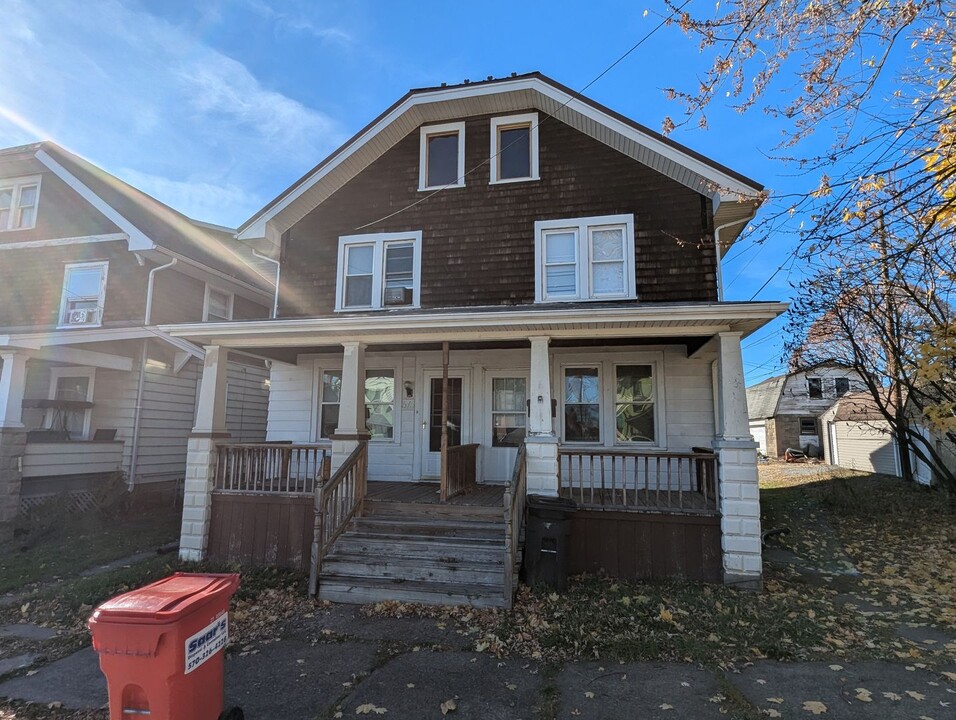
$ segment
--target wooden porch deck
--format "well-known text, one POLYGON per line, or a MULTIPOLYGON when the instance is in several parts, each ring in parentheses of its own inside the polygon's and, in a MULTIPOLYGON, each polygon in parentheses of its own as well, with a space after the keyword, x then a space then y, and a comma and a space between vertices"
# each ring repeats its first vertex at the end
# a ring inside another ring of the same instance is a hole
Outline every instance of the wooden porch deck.
POLYGON ((444 503, 440 503, 439 483, 425 481, 413 482, 391 481, 368 481, 366 499, 375 502, 409 503, 422 504, 439 504, 468 507, 502 507, 505 488, 503 485, 488 485, 479 483, 476 490, 455 496, 444 503))

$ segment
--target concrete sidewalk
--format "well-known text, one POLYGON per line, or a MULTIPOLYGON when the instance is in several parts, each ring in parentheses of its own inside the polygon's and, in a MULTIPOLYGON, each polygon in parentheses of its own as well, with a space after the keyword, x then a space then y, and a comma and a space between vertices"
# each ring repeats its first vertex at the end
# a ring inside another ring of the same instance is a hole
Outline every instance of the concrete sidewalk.
MULTIPOLYGON (((611 720, 639 718, 688 720, 745 717, 811 718, 817 713, 833 719, 854 718, 889 720, 926 717, 941 720, 956 717, 956 667, 945 668, 951 675, 916 666, 891 663, 758 663, 734 672, 711 671, 680 664, 596 662, 568 663, 561 667, 545 667, 523 659, 500 660, 471 650, 472 638, 438 621, 419 618, 364 618, 351 606, 335 606, 280 631, 276 640, 233 651, 226 660, 226 693, 229 703, 241 706, 249 720, 292 720, 381 714, 391 718, 441 718, 443 705, 448 717, 486 720, 547 717, 611 720)), ((90 648, 0 685, 0 696, 79 709, 100 708, 107 702, 106 687, 94 652, 90 648)))

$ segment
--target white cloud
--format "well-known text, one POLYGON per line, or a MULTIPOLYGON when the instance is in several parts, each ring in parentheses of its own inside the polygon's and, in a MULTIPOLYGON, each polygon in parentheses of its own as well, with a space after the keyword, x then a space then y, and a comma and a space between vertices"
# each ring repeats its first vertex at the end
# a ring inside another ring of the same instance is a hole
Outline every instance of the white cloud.
MULTIPOLYGON (((261 0, 246 0, 246 5, 252 10, 264 18, 272 22, 277 33, 290 32, 304 33, 321 40, 334 42, 346 46, 353 44, 353 38, 351 34, 339 27, 323 25, 305 15, 301 9, 293 13, 286 11, 279 11, 261 0)), ((305 7, 316 8, 314 4, 305 7)))
POLYGON ((324 113, 262 84, 245 65, 204 43, 199 35, 122 2, 75 3, 68 0, 10 1, 4 16, 15 20, 0 36, 0 110, 0 147, 37 139, 51 139, 132 182, 150 185, 142 189, 182 211, 213 222, 234 225, 246 219, 263 199, 268 199, 337 146, 346 136, 338 122, 324 113))

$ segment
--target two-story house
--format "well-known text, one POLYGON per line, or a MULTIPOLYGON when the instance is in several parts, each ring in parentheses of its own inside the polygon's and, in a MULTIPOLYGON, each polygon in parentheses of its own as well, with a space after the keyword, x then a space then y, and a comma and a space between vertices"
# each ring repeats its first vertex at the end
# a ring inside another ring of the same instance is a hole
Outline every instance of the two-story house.
POLYGON ((854 370, 834 362, 824 362, 811 367, 770 378, 747 388, 747 396, 750 431, 762 454, 774 458, 782 458, 788 449, 799 450, 822 458, 823 436, 819 419, 838 399, 851 392, 864 392, 868 389, 861 376, 854 370))
MULTIPOLYGON (((81 499, 109 474, 124 471, 132 488, 183 479, 187 437, 194 423, 196 391, 204 356, 201 346, 156 330, 158 323, 266 318, 271 316, 275 265, 254 258, 251 249, 235 240, 233 230, 193 221, 51 142, 0 150, 0 524, 9 532, 11 518, 56 493, 71 492, 81 499)), ((236 358, 229 367, 229 425, 238 439, 264 440, 267 373, 263 361, 236 358)))
MULTIPOLYGON (((600 569, 629 577, 685 577, 759 584, 761 557, 755 447, 748 428, 740 340, 786 310, 779 302, 721 302, 719 260, 759 207, 762 186, 536 73, 497 80, 412 90, 238 229, 238 236, 282 263, 275 320, 166 326, 170 335, 204 345, 207 359, 189 462, 180 555, 191 560, 239 546, 243 533, 215 509, 231 488, 261 486, 270 475, 242 470, 229 448, 219 377, 228 351, 272 357, 268 439, 306 445, 328 439, 334 476, 321 490, 311 564, 320 596, 349 602, 381 598, 509 604, 526 494, 559 495, 576 500, 571 543, 571 571, 600 569)), ((297 530, 298 557, 307 536, 297 530)), ((291 477, 287 458, 280 476, 291 477)))

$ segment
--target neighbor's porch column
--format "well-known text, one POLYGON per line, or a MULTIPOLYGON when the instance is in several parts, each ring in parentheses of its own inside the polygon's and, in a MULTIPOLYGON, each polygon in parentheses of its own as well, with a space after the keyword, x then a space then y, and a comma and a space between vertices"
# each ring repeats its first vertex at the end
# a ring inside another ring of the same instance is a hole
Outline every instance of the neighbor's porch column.
POLYGON ((13 522, 19 510, 22 475, 22 460, 26 443, 26 432, 22 422, 22 403, 25 391, 27 354, 23 352, 2 352, 0 356, 0 540, 9 539, 13 533, 13 522))
POLYGON ((331 472, 334 473, 344 462, 362 440, 367 440, 369 435, 366 429, 365 406, 365 343, 353 341, 343 343, 343 358, 338 426, 332 438, 331 472))
POLYGON ((558 440, 555 435, 552 414, 551 376, 549 346, 550 338, 546 336, 529 336, 531 344, 530 382, 528 392, 530 407, 526 440, 527 492, 554 496, 558 494, 558 440))
POLYGON ((762 582, 762 570, 760 508, 756 450, 757 446, 750 435, 739 331, 718 334, 718 435, 713 445, 719 461, 719 494, 723 558, 724 582, 759 590, 762 582))
POLYGON ((207 346, 205 350, 202 378, 197 405, 196 423, 189 438, 188 443, 180 550, 180 560, 199 561, 205 557, 211 514, 211 503, 216 461, 216 445, 230 437, 226 427, 226 393, 228 353, 227 349, 217 346, 207 346))

